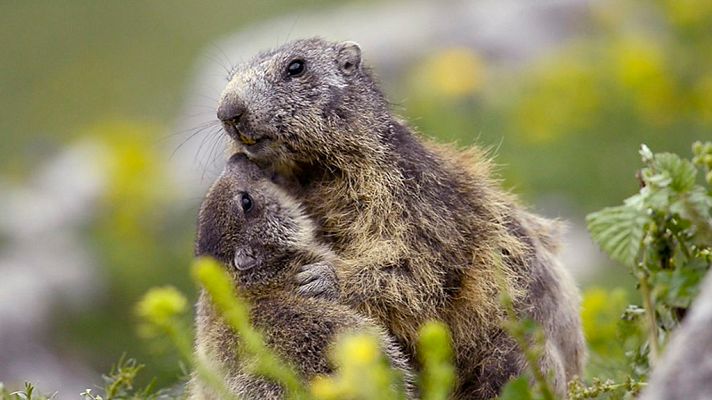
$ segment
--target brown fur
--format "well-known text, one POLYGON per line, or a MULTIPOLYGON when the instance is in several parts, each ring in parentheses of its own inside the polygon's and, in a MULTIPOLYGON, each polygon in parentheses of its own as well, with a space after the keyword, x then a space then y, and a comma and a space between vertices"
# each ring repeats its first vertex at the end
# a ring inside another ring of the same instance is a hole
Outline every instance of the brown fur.
POLYGON ((501 328, 503 314, 498 297, 503 290, 511 296, 521 317, 531 317, 544 327, 548 340, 541 368, 553 371, 557 393, 564 394, 566 381, 580 373, 585 351, 578 313, 579 294, 571 277, 556 261, 557 224, 527 213, 493 180, 491 162, 478 148, 462 151, 419 139, 405 124, 391 115, 387 102, 361 61, 359 47, 352 43, 332 43, 317 38, 291 42, 237 67, 220 101, 218 115, 235 143, 234 151, 246 154, 257 162, 298 178, 302 186, 293 192, 319 224, 319 235, 329 242, 342 261, 339 271, 343 300, 384 324, 401 344, 408 355, 415 357, 417 331, 425 320, 434 319, 446 322, 452 331, 458 374, 457 398, 478 399, 495 397, 507 380, 523 371, 524 362, 513 341, 501 328), (296 58, 305 62, 306 71, 297 77, 286 74, 286 66, 296 58))
MULTIPOLYGON (((251 323, 262 332, 268 346, 295 368, 306 383, 318 375, 331 374, 336 367, 330 362, 329 354, 336 339, 347 333, 368 332, 377 336, 389 361, 404 374, 409 392, 411 376, 407 360, 391 337, 370 319, 341 304, 326 300, 296 295, 295 277, 302 266, 317 263, 339 263, 337 257, 325 246, 316 241, 313 225, 304 215, 298 203, 273 182, 267 175, 243 156, 238 155, 231 159, 225 171, 211 189, 201 207, 197 243, 197 254, 215 257, 225 264, 233 277, 237 290, 251 305, 251 323), (256 264, 246 269, 235 256, 248 251, 251 260, 256 260, 256 264), (250 195, 253 205, 249 211, 243 210, 240 201, 245 192, 250 195)), ((217 367, 223 374, 229 390, 243 398, 256 399, 284 398, 283 387, 249 373, 247 366, 250 360, 240 356, 237 346, 239 339, 213 307, 206 293, 202 291, 197 307, 197 327, 196 350, 198 356, 217 367)), ((213 399, 219 396, 196 377, 191 383, 190 399, 213 399)))

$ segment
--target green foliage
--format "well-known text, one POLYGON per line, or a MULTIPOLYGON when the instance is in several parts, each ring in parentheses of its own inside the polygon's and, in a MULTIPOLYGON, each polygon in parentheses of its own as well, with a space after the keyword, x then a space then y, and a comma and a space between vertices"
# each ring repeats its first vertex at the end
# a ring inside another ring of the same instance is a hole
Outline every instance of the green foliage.
MULTIPOLYGON (((626 199, 623 205, 605 209, 588 215, 587 222, 593 239, 614 259, 627 266, 637 280, 644 306, 628 305, 627 293, 619 289, 611 292, 596 288, 589 289, 584 295, 582 319, 591 354, 588 370, 592 377, 587 380, 573 379, 568 386, 569 399, 633 399, 644 386, 650 371, 670 334, 679 324, 697 293, 699 283, 712 265, 712 236, 712 192, 710 174, 712 167, 712 143, 698 143, 693 144, 693 158, 688 160, 671 153, 654 154, 644 144, 640 152, 644 167, 639 173, 641 188, 639 193, 626 199), (706 185, 698 181, 700 168, 705 175, 706 185)), ((522 350, 529 364, 530 379, 520 377, 510 382, 502 392, 501 399, 553 399, 546 377, 536 367, 541 354, 542 332, 533 322, 516 318, 510 299, 506 297, 502 300, 509 317, 505 326, 522 350)))
POLYGON ((649 343, 654 361, 669 334, 678 324, 697 293, 697 287, 710 265, 710 244, 712 240, 712 198, 709 186, 697 182, 698 166, 709 171, 709 165, 704 162, 708 153, 712 148, 712 143, 693 145, 694 161, 683 159, 672 153, 653 154, 647 146, 642 146, 640 153, 645 167, 639 173, 641 187, 639 193, 627 199, 622 206, 611 207, 589 215, 587 221, 592 236, 609 255, 629 267, 639 284, 645 307, 649 329, 649 343))
POLYGON ((504 400, 513 400, 521 398, 535 400, 555 400, 555 395, 547 371, 542 371, 540 367, 540 361, 544 353, 544 348, 546 339, 542 329, 533 320, 526 318, 521 318, 515 311, 513 300, 507 292, 503 291, 501 295, 501 301, 507 316, 504 322, 504 327, 508 334, 514 338, 527 363, 527 374, 514 379, 507 384, 503 390, 500 398, 504 400), (534 382, 530 387, 528 381, 534 382))
POLYGON ((633 398, 638 395, 640 391, 646 384, 629 377, 622 383, 615 384, 612 380, 608 379, 604 381, 599 378, 593 378, 590 385, 586 386, 576 379, 569 383, 568 399, 573 400, 593 399, 608 398, 614 399, 621 398, 633 398))
POLYGON ((194 279, 203 286, 229 326, 240 336, 239 344, 241 349, 251 361, 249 365, 253 368, 252 372, 285 385, 288 399, 304 399, 308 397, 307 391, 300 383, 298 376, 289 365, 268 349, 260 333, 250 325, 249 308, 245 301, 240 299, 236 293, 231 279, 220 264, 210 258, 201 258, 195 264, 193 270, 194 279))
MULTIPOLYGON (((629 304, 630 299, 627 291, 622 288, 618 288, 608 291, 601 288, 591 288, 584 292, 581 314, 584 332, 589 348, 589 359, 584 378, 590 379, 594 387, 601 383, 606 383, 609 390, 622 388, 618 386, 610 386, 614 382, 624 382, 631 379, 639 381, 648 373, 648 352, 647 347, 643 345, 646 337, 646 330, 643 322, 645 310, 640 307, 629 304)), ((572 382, 574 393, 578 393, 578 389, 582 382, 572 382)), ((583 393, 592 393, 590 389, 583 393)))
POLYGON ((447 399, 453 387, 455 379, 455 370, 453 364, 453 357, 449 334, 447 329, 442 323, 430 322, 424 325, 421 329, 419 341, 419 352, 422 369, 420 377, 420 385, 421 395, 423 400, 443 400, 447 399))
POLYGON ((611 257, 627 266, 637 280, 644 307, 630 305, 623 311, 614 339, 610 324, 596 325, 601 317, 607 319, 627 300, 619 293, 610 295, 589 291, 584 298, 583 311, 584 326, 592 353, 592 364, 599 363, 598 372, 615 379, 595 377, 589 387, 580 382, 570 383, 570 397, 575 399, 629 396, 635 395, 642 387, 671 333, 679 324, 697 293, 699 284, 711 265, 712 227, 712 191, 709 171, 712 166, 712 144, 696 142, 693 146, 693 156, 691 161, 670 153, 655 154, 643 144, 640 153, 644 166, 638 174, 641 187, 639 193, 626 199, 623 205, 609 208, 591 214, 586 218, 593 238, 611 257), (699 180, 700 170, 705 174, 705 181, 699 180), (604 306, 606 299, 614 300, 604 306))
POLYGON ((103 376, 104 384, 104 388, 97 394, 93 393, 92 389, 87 389, 80 394, 83 400, 152 400, 160 398, 165 399, 172 398, 165 389, 156 391, 154 387, 154 381, 142 388, 136 387, 136 379, 139 373, 145 366, 138 363, 133 359, 127 359, 123 355, 118 363, 113 366, 109 374, 103 376))
MULTIPOLYGON (((153 382, 143 387, 137 387, 136 382, 137 377, 144 367, 135 360, 122 356, 118 362, 112 367, 110 372, 103 376, 104 385, 100 388, 94 389, 87 389, 80 394, 82 400, 155 400, 160 399, 169 400, 181 398, 180 394, 173 394, 167 389, 156 390, 153 382)), ((0 381, 0 400, 53 400, 57 393, 50 395, 39 394, 33 384, 26 382, 23 390, 9 393, 0 381)))
POLYGON ((633 263, 641 247, 643 234, 643 226, 645 222, 645 214, 640 211, 637 207, 632 207, 627 204, 623 206, 610 207, 593 214, 589 218, 588 227, 595 241, 605 236, 608 240, 599 242, 604 250, 614 259, 624 264, 629 265, 633 263))
POLYGON ((2 382, 0 382, 0 400, 52 400, 56 395, 49 395, 37 394, 34 385, 26 381, 22 390, 11 392, 7 390, 2 382))

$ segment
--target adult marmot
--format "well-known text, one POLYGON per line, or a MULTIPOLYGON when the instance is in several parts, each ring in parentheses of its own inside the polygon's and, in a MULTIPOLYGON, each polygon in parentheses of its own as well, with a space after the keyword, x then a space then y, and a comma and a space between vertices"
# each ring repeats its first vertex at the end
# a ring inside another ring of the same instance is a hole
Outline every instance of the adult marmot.
POLYGON ((495 397, 508 379, 522 372, 526 364, 512 339, 501 328, 503 312, 498 299, 502 290, 511 295, 521 316, 533 318, 543 327, 548 341, 540 367, 554 372, 556 391, 564 395, 566 382, 581 371, 585 350, 578 312, 579 293, 571 277, 555 260, 558 224, 528 213, 491 178, 491 164, 480 150, 459 151, 423 140, 389 111, 389 104, 362 63, 360 47, 352 42, 335 43, 316 38, 290 42, 236 67, 220 100, 217 115, 234 141, 235 151, 300 180, 299 190, 294 193, 318 223, 320 237, 327 240, 342 261, 338 270, 342 300, 386 325, 410 356, 414 356, 418 328, 428 319, 444 321, 452 331, 458 375, 456 398, 478 399, 495 397))
MULTIPOLYGON (((327 354, 338 336, 352 332, 369 332, 378 335, 383 350, 391 365, 405 375, 407 392, 412 390, 409 363, 394 340, 371 320, 346 306, 320 298, 298 295, 295 278, 305 264, 323 267, 338 263, 337 257, 327 247, 316 240, 312 222, 303 213, 298 203, 271 181, 270 176, 239 154, 230 159, 222 175, 211 188, 200 209, 196 249, 198 255, 212 256, 226 265, 241 295, 251 303, 251 323, 263 332, 267 345, 292 365, 306 382, 317 376, 332 373, 334 368, 327 354)), ((284 398, 283 387, 251 374, 244 367, 250 361, 241 357, 237 349, 239 339, 213 307, 206 292, 202 292, 197 307, 197 327, 196 350, 199 356, 212 362, 224 374, 229 390, 244 399, 267 399, 284 398)), ((190 399, 218 399, 218 395, 196 377, 190 384, 190 399)))

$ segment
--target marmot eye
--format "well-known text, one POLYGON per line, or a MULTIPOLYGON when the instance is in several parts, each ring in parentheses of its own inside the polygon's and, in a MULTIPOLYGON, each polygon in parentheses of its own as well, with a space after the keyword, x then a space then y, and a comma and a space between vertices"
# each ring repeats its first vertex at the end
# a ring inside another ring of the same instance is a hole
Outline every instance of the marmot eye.
POLYGON ((305 70, 305 63, 302 59, 297 59, 292 61, 288 64, 286 72, 288 76, 293 77, 297 77, 303 74, 305 70))
POLYGON ((241 197, 241 205, 244 212, 246 213, 252 210, 253 206, 253 201, 249 194, 247 193, 243 193, 241 197))

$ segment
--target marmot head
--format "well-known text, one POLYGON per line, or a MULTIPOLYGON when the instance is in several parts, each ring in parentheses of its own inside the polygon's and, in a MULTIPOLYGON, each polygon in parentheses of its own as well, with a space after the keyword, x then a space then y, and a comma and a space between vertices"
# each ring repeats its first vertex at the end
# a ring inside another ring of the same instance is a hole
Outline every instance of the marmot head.
POLYGON ((222 262, 237 274, 243 283, 260 282, 275 276, 293 254, 301 249, 313 246, 314 236, 314 228, 310 219, 305 216, 299 204, 275 183, 276 178, 269 172, 260 168, 241 154, 236 154, 230 158, 223 172, 210 189, 201 206, 199 214, 196 247, 196 256, 210 256, 222 262))
POLYGON ((373 132, 387 131, 389 120, 387 103, 361 61, 361 49, 353 42, 336 43, 314 38, 290 42, 277 49, 259 54, 250 61, 235 68, 219 102, 217 114, 227 132, 234 140, 239 151, 262 164, 288 167, 298 163, 308 164, 326 161, 345 162, 372 154, 378 147, 378 137, 373 132))

